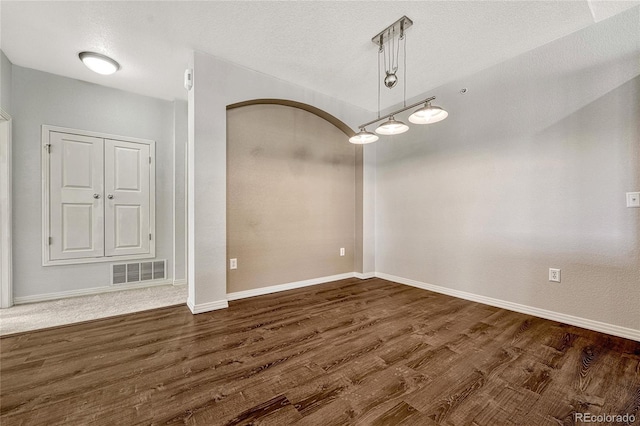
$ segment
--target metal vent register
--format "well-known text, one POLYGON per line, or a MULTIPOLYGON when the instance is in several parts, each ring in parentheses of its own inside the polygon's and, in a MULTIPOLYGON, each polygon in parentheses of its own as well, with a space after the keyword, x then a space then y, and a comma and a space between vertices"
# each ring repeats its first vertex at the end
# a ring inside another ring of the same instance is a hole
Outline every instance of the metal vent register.
POLYGON ((138 262, 134 263, 112 264, 111 283, 116 284, 136 283, 148 281, 162 280, 166 279, 166 260, 157 260, 159 261, 138 262))

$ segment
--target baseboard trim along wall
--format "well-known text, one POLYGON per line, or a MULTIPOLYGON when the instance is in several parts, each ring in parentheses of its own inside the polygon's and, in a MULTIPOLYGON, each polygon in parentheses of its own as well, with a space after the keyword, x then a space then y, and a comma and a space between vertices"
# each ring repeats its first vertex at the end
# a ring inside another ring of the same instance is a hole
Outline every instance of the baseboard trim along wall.
POLYGON ((502 300, 435 285, 383 273, 376 272, 375 276, 386 280, 419 288, 463 299, 530 315, 572 325, 629 339, 636 341, 640 341, 640 330, 637 330, 565 314, 502 300))
POLYGON ((68 298, 106 293, 126 290, 160 286, 173 284, 173 280, 161 280, 157 281, 150 281, 142 283, 128 284, 121 284, 83 289, 35 295, 18 297, 14 297, 14 303, 15 305, 55 300, 68 298))
POLYGON ((335 275, 288 283, 255 289, 230 293, 226 294, 229 301, 236 300, 268 294, 315 285, 354 277, 356 273, 350 272, 341 274, 335 275))
POLYGON ((376 277, 375 272, 363 273, 355 272, 354 275, 356 278, 363 279, 368 279, 376 277))
MULTIPOLYGON (((190 300, 186 302, 192 313, 197 314, 227 308, 229 301, 237 300, 341 280, 351 278, 367 279, 375 277, 406 285, 471 301, 572 325, 629 339, 640 342, 640 330, 633 329, 529 306, 448 288, 379 272, 373 273, 365 273, 352 272, 288 283, 227 294, 227 299, 194 305, 190 300)), ((187 280, 161 280, 161 281, 132 284, 116 285, 20 297, 15 297, 13 301, 16 305, 54 300, 66 298, 99 294, 125 290, 168 285, 185 285, 187 280)))
POLYGON ((199 304, 193 304, 192 300, 187 300, 187 305, 193 314, 198 314, 216 310, 228 308, 228 300, 221 300, 199 304))

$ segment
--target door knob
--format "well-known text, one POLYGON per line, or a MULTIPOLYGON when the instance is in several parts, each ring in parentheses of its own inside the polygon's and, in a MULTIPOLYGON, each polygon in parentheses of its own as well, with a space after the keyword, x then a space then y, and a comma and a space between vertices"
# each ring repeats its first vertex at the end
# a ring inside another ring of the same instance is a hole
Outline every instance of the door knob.
POLYGON ((100 194, 96 193, 94 193, 93 196, 94 199, 98 199, 100 198, 100 194))
POLYGON ((109 199, 113 199, 115 197, 111 194, 109 194, 107 198, 109 199))

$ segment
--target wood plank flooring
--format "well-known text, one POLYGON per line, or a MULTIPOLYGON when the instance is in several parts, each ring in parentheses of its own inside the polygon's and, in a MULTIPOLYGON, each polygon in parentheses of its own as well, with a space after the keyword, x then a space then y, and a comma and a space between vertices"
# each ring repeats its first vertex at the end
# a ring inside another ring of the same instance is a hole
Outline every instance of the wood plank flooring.
POLYGON ((608 414, 634 414, 640 425, 640 343, 405 286, 374 278, 367 280, 352 279, 233 302, 228 309, 193 316, 186 307, 167 308, 70 326, 0 338, 0 421, 2 425, 179 425, 399 425, 543 425, 574 424, 573 413, 608 414))

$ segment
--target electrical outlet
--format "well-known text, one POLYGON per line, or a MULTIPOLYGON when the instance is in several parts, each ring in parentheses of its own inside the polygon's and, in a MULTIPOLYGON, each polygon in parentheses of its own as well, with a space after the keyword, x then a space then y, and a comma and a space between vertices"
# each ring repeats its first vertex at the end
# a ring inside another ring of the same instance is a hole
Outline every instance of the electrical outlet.
POLYGON ((559 269, 550 268, 549 271, 549 281, 552 282, 561 282, 561 270, 559 269))
POLYGON ((345 248, 340 248, 340 256, 345 256, 345 248))
POLYGON ((231 259, 230 260, 230 269, 233 270, 237 269, 237 259, 235 258, 231 259))
POLYGON ((627 203, 627 207, 633 208, 633 207, 637 208, 640 207, 640 192, 627 192, 626 195, 627 203))

